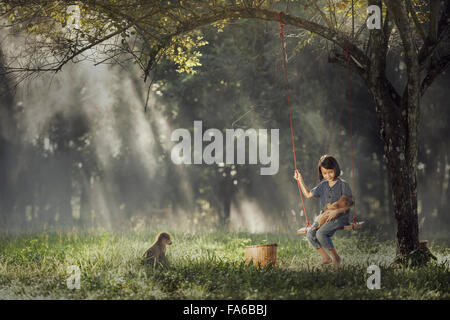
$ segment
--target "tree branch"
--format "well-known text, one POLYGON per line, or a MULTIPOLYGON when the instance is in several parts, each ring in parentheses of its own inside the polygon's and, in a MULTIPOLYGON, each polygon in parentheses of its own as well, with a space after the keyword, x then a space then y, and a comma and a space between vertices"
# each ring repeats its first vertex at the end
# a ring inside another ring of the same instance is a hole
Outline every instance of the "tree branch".
POLYGON ((440 5, 441 1, 439 0, 430 0, 430 23, 429 38, 432 43, 435 43, 438 39, 438 25, 439 21, 438 18, 440 9, 440 5))
POLYGON ((354 73, 359 75, 363 80, 367 81, 367 74, 366 70, 360 67, 356 62, 351 60, 349 65, 346 55, 342 53, 336 52, 334 52, 333 55, 328 58, 328 62, 340 65, 341 67, 348 68, 350 65, 350 70, 354 73))
MULTIPOLYGON (((166 6, 160 7, 157 0, 154 7, 150 7, 150 12, 143 10, 146 14, 136 18, 127 14, 126 12, 119 16, 127 22, 124 26, 113 32, 99 39, 91 40, 94 41, 85 46, 71 52, 50 70, 58 71, 67 63, 84 52, 133 27, 139 28, 139 24, 149 18, 155 17, 158 19, 164 18, 164 10, 173 10, 174 14, 178 15, 184 12, 190 12, 186 19, 181 19, 171 28, 158 30, 161 36, 154 40, 159 43, 159 47, 157 51, 164 50, 171 42, 170 40, 181 34, 190 32, 202 26, 226 19, 236 19, 245 18, 265 20, 278 22, 278 12, 258 7, 252 7, 242 6, 234 4, 221 6, 211 6, 195 1, 184 1, 180 3, 175 2, 170 4, 170 8, 166 6)), ((309 20, 281 12, 280 17, 283 24, 290 25, 307 30, 320 36, 334 43, 345 51, 349 52, 353 59, 360 68, 366 69, 369 63, 369 60, 363 51, 359 49, 357 45, 353 43, 350 36, 344 33, 326 26, 313 22, 309 20)), ((106 5, 100 1, 85 0, 84 2, 94 8, 100 8, 104 10, 106 5)), ((155 59, 150 56, 144 71, 147 75, 155 59)), ((150 24, 156 24, 159 28, 163 28, 164 24, 156 20, 150 24)), ((118 14, 114 8, 111 10, 107 10, 107 12, 112 12, 116 15, 118 14)), ((33 68, 36 70, 42 70, 42 68, 33 68)))
MULTIPOLYGON (((407 68, 407 84, 405 87, 402 100, 406 102, 409 99, 418 98, 419 92, 414 92, 420 87, 418 54, 415 49, 410 26, 408 19, 407 9, 402 1, 392 0, 385 0, 386 5, 393 15, 395 23, 398 28, 405 54, 405 60, 407 68)), ((415 105, 417 103, 410 103, 409 106, 415 105)))
MULTIPOLYGON (((450 28, 450 1, 446 1, 437 27, 437 34, 435 35, 430 34, 430 37, 427 38, 419 52, 419 63, 422 69, 426 65, 429 59, 434 55, 435 51, 439 44, 445 37, 450 28), (435 40, 433 41, 433 37, 435 40)), ((430 27, 430 31, 431 33, 432 24, 430 27)), ((430 21, 431 24, 435 22, 430 21)), ((434 15, 437 13, 435 11, 434 15)), ((436 17, 432 19, 437 19, 436 17)), ((436 11, 439 12, 439 10, 436 11)))
POLYGON ((424 43, 426 40, 426 36, 424 31, 418 19, 415 11, 413 6, 412 5, 410 0, 406 0, 406 6, 409 13, 411 14, 415 27, 423 41, 424 43))
POLYGON ((334 28, 331 22, 326 16, 324 12, 319 8, 316 2, 314 2, 314 6, 317 11, 318 11, 322 18, 325 22, 330 30, 334 30, 334 28))
POLYGON ((441 59, 434 63, 430 63, 427 74, 421 84, 421 96, 423 96, 426 91, 430 85, 431 85, 435 78, 445 70, 450 64, 450 55, 448 55, 441 58, 441 59))
MULTIPOLYGON (((367 67, 369 60, 362 50, 360 50, 356 44, 352 43, 350 36, 337 30, 333 30, 329 28, 311 21, 295 16, 281 12, 280 17, 283 24, 295 26, 307 30, 320 36, 334 43, 345 51, 346 50, 357 60, 359 64, 365 68, 367 67)), ((253 9, 249 10, 241 9, 225 9, 224 7, 223 12, 218 13, 222 19, 231 18, 254 18, 272 21, 278 21, 278 16, 277 12, 264 9, 253 9)))
POLYGON ((384 55, 387 55, 388 48, 389 46, 389 42, 393 28, 394 23, 393 23, 391 15, 389 9, 387 9, 384 23, 383 28, 383 42, 384 40, 383 47, 384 55))

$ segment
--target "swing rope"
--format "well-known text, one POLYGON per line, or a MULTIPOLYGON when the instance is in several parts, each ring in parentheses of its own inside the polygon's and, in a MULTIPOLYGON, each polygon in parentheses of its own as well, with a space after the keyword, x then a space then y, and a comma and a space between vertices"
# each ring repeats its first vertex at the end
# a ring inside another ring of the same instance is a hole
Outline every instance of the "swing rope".
MULTIPOLYGON (((347 46, 345 48, 345 52, 347 63, 347 70, 348 68, 347 77, 347 83, 348 93, 347 97, 349 106, 350 128, 350 137, 351 153, 352 167, 351 176, 352 180, 353 190, 355 190, 355 183, 354 166, 355 168, 354 161, 354 153, 352 127, 352 107, 351 84, 351 69, 350 62, 351 64, 350 58, 351 58, 349 50, 347 46)), ((350 42, 351 44, 354 39, 354 0, 352 0, 352 36, 350 42)), ((353 230, 357 222, 356 213, 356 203, 354 206, 352 222, 352 228, 353 230)))
MULTIPOLYGON (((294 164, 295 170, 297 170, 297 166, 295 148, 294 136, 291 107, 289 87, 287 72, 287 57, 285 48, 284 35, 284 26, 281 20, 281 11, 277 12, 278 16, 278 19, 280 23, 280 33, 282 52, 283 59, 284 75, 285 80, 286 84, 286 90, 288 102, 290 126, 292 145, 294 164)), ((306 223, 307 227, 311 226, 308 219, 305 207, 301 189, 299 181, 297 179, 297 184, 303 210, 305 214, 306 223)))
MULTIPOLYGON (((351 85, 350 87, 351 82, 350 55, 350 54, 347 48, 345 48, 345 52, 346 56, 348 69, 347 76, 347 82, 348 92, 347 96, 349 105, 350 129, 350 139, 351 151, 352 169, 351 174, 353 188, 355 186, 354 167, 354 151, 352 135, 352 106, 351 85)), ((352 222, 352 227, 354 230, 354 226, 357 222, 356 213, 356 203, 354 206, 352 222)))
MULTIPOLYGON (((287 72, 287 56, 285 48, 284 33, 284 25, 281 20, 281 15, 282 11, 277 12, 278 18, 280 25, 280 34, 282 51, 284 72, 284 76, 286 84, 286 89, 288 102, 291 136, 293 152, 294 164, 295 170, 297 170, 297 165, 296 158, 294 137, 292 119, 290 96, 288 79, 287 72)), ((347 97, 349 105, 350 131, 350 137, 352 168, 351 174, 353 187, 355 186, 354 167, 354 149, 353 145, 352 110, 351 83, 351 79, 350 54, 349 50, 346 46, 344 49, 346 56, 348 70, 347 77, 347 86, 348 90, 347 97)), ((306 222, 306 226, 310 227, 311 225, 308 220, 299 181, 297 179, 297 184, 301 201, 305 215, 306 222)), ((354 206, 352 222, 352 229, 354 230, 357 224, 356 211, 356 203, 354 206)), ((354 4, 352 0, 352 40, 354 35, 354 4)))

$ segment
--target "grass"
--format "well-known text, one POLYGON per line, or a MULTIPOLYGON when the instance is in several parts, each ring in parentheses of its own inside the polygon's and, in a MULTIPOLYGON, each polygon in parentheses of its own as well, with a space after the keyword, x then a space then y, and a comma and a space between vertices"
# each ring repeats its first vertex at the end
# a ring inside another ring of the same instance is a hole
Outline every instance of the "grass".
POLYGON ((253 234, 242 232, 209 232, 192 234, 179 232, 171 232, 174 243, 168 250, 169 268, 157 269, 140 264, 140 256, 154 239, 156 232, 142 231, 125 233, 64 233, 48 232, 28 235, 10 236, 0 236, 0 299, 225 299, 450 299, 449 270, 450 249, 438 243, 430 243, 430 249, 439 258, 425 267, 405 269, 390 267, 396 253, 393 241, 378 240, 363 233, 352 232, 347 234, 339 233, 334 237, 334 243, 343 260, 342 267, 338 270, 327 268, 319 270, 312 268, 321 259, 304 237, 286 233, 253 234), (245 245, 271 243, 278 243, 278 267, 259 270, 245 265, 244 250, 245 245), (368 276, 367 267, 372 264, 378 265, 381 270, 381 290, 369 290, 366 285, 368 276), (77 265, 81 271, 81 290, 71 290, 67 288, 68 266, 77 265))

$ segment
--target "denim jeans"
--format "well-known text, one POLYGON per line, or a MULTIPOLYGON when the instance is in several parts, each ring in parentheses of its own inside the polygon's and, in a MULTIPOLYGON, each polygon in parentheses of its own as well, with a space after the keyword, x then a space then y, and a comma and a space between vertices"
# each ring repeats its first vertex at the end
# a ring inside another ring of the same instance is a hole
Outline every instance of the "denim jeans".
POLYGON ((306 237, 315 249, 318 249, 322 247, 326 249, 335 249, 331 238, 337 230, 338 230, 349 224, 349 211, 340 215, 336 218, 322 225, 319 230, 311 230, 319 225, 316 220, 306 234, 306 237))

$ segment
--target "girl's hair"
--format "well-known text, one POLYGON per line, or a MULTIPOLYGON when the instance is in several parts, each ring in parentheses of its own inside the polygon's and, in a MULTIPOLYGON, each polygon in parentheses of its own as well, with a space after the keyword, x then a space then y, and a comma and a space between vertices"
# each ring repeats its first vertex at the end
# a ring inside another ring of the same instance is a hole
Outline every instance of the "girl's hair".
POLYGON ((322 167, 326 169, 333 169, 335 173, 335 179, 340 176, 341 172, 340 168, 338 163, 334 157, 326 154, 321 157, 318 163, 318 168, 319 178, 320 182, 323 178, 323 176, 320 168, 322 167))

